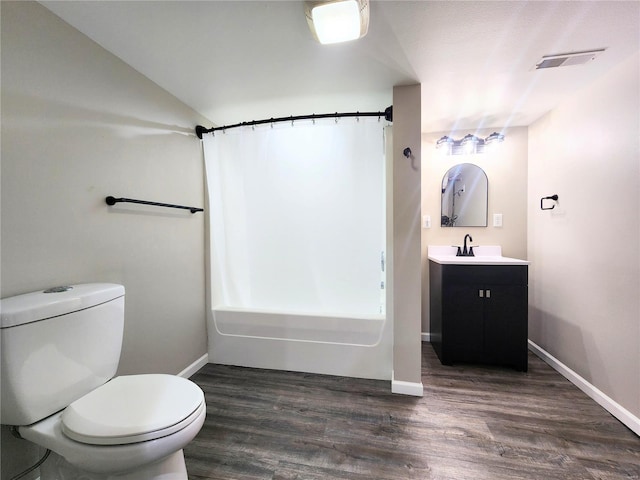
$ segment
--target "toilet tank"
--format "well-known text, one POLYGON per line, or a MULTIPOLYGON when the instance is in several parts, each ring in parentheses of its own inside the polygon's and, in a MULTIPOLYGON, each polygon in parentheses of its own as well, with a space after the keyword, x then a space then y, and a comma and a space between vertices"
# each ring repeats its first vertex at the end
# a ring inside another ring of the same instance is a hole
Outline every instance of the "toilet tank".
POLYGON ((0 300, 0 423, 6 425, 30 425, 64 408, 72 402, 106 382, 114 376, 118 366, 122 345, 124 322, 124 289, 122 285, 103 283, 92 283, 53 288, 48 290, 20 295, 0 300))

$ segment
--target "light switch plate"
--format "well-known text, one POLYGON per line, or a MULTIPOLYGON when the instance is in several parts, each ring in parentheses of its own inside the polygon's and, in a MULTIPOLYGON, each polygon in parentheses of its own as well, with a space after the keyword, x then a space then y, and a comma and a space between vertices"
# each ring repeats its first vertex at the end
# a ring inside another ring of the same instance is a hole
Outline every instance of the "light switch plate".
POLYGON ((497 213, 493 214, 493 226, 496 227, 502 227, 503 225, 503 215, 500 213, 497 213))
POLYGON ((430 215, 424 215, 423 218, 423 228, 431 228, 431 219, 430 215))

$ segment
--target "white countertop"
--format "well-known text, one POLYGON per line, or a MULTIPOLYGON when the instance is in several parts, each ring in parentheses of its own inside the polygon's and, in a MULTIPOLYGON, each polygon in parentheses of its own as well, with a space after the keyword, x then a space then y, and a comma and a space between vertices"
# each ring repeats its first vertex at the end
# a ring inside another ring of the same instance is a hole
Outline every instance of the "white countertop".
POLYGON ((502 256, 502 251, 500 246, 473 246, 475 256, 471 257, 466 257, 456 256, 457 247, 451 246, 434 246, 430 245, 428 248, 428 259, 440 264, 461 265, 528 265, 529 261, 502 256))

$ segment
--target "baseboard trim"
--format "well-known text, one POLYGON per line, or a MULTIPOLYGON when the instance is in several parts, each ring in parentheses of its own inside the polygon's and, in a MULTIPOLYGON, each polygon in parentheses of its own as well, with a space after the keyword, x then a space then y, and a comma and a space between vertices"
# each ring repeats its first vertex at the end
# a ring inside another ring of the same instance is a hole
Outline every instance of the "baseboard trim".
POLYGON ((430 342, 430 333, 426 332, 422 332, 421 335, 421 341, 424 342, 430 342))
POLYGON ((186 378, 189 378, 197 372, 201 368, 208 363, 209 358, 208 354, 204 354, 199 358, 179 373, 178 372, 178 376, 186 378))
POLYGON ((535 343, 529 340, 529 349, 563 376, 600 405, 635 433, 636 435, 640 436, 640 419, 612 399, 578 374, 535 343))
POLYGON ((395 380, 392 372, 392 393, 420 397, 422 397, 424 393, 423 385, 422 383, 401 381, 395 380))

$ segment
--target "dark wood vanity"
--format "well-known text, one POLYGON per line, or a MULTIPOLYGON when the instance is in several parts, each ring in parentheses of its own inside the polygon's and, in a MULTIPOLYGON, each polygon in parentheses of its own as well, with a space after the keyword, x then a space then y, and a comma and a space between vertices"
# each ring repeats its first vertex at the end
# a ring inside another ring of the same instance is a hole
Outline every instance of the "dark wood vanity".
POLYGON ((446 365, 457 363, 478 363, 510 366, 520 371, 527 371, 528 303, 528 265, 523 260, 521 265, 495 262, 487 264, 480 262, 465 264, 441 263, 429 259, 430 303, 430 340, 437 355, 442 363, 446 365))

